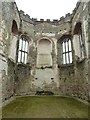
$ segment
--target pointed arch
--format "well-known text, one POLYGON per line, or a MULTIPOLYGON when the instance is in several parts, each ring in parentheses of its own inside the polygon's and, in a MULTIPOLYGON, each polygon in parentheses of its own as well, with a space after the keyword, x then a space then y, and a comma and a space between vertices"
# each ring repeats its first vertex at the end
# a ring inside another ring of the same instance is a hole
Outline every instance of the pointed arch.
POLYGON ((76 23, 74 30, 74 35, 77 34, 81 34, 82 31, 81 26, 81 22, 77 22, 79 23, 76 23))
POLYGON ((17 24, 15 20, 13 20, 12 23, 12 30, 11 28, 12 33, 16 35, 17 33, 18 35, 18 28, 17 24))

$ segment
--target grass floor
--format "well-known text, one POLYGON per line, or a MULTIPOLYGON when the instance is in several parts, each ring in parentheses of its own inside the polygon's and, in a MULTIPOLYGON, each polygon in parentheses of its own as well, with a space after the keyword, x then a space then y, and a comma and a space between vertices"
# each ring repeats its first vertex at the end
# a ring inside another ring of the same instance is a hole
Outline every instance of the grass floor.
POLYGON ((88 105, 86 105, 72 98, 65 97, 53 96, 34 96, 36 97, 32 96, 34 97, 23 97, 17 98, 17 99, 13 101, 9 104, 4 107, 3 108, 2 110, 3 118, 88 118, 88 105))

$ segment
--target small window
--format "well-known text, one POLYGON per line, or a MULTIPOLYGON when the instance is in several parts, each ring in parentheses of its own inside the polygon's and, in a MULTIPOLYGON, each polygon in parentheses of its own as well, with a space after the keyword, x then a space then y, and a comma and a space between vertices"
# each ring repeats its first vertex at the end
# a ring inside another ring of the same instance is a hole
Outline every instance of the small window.
POLYGON ((18 50, 18 63, 21 63, 26 64, 27 62, 28 48, 28 42, 26 38, 25 37, 21 37, 19 41, 18 50))
POLYGON ((71 40, 67 38, 68 39, 65 39, 62 43, 62 52, 63 64, 71 64, 72 62, 72 49, 71 40))

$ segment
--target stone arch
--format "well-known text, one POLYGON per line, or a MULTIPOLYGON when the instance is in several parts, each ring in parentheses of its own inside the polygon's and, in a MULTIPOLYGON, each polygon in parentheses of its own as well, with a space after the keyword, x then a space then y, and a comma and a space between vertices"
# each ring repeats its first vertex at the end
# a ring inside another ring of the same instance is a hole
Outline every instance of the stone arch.
POLYGON ((59 44, 66 38, 70 38, 71 40, 72 36, 69 34, 65 34, 60 37, 59 38, 57 41, 58 44, 59 42, 59 44))
POLYGON ((19 39, 22 38, 26 39, 28 42, 31 41, 30 37, 26 34, 21 34, 19 37, 19 39))
POLYGON ((41 38, 37 40, 37 45, 39 41, 43 39, 45 39, 51 42, 52 43, 53 42, 50 38, 46 37, 41 37, 41 38))
POLYGON ((49 39, 45 37, 42 38, 37 41, 37 66, 40 67, 48 66, 52 66, 52 54, 51 56, 52 50, 52 41, 49 39))
POLYGON ((76 35, 74 34, 79 34, 79 31, 80 33, 82 29, 81 28, 81 22, 77 22, 74 29, 73 34, 76 35))
POLYGON ((15 20, 13 20, 12 23, 12 29, 11 30, 13 34, 17 35, 18 33, 18 28, 17 24, 15 20))
MULTIPOLYGON (((38 49, 36 50, 39 50, 40 45, 42 48, 43 46, 41 53, 42 52, 52 52, 52 42, 49 40, 45 38, 43 38, 39 40, 37 46, 38 49), (44 49, 46 46, 46 49, 50 50, 48 51, 43 51, 43 47, 44 49)), ((38 51, 38 52, 39 52, 40 51, 38 51)))

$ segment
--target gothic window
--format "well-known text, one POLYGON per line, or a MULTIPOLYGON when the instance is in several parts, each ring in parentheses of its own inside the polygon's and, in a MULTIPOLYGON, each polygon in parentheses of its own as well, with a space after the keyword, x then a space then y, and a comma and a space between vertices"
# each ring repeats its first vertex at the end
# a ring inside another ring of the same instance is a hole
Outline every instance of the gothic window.
POLYGON ((21 37, 19 41, 18 48, 18 63, 21 63, 26 64, 27 62, 28 48, 28 42, 26 38, 27 37, 21 37))
POLYGON ((84 46, 82 36, 82 30, 81 23, 80 22, 76 24, 74 31, 74 41, 73 41, 75 45, 74 45, 76 53, 80 59, 83 59, 84 57, 84 46), (76 51, 76 49, 77 49, 77 50, 76 51))
POLYGON ((62 43, 62 57, 63 61, 62 59, 63 62, 61 63, 66 64, 71 64, 72 62, 72 49, 71 40, 68 38, 64 39, 64 41, 62 43))

